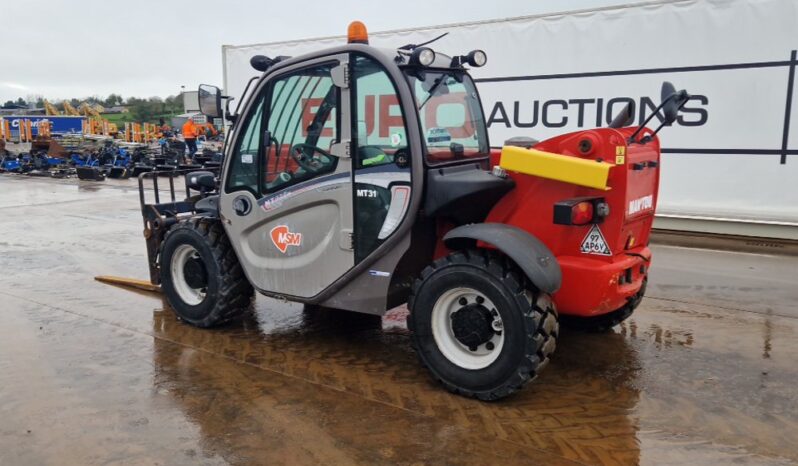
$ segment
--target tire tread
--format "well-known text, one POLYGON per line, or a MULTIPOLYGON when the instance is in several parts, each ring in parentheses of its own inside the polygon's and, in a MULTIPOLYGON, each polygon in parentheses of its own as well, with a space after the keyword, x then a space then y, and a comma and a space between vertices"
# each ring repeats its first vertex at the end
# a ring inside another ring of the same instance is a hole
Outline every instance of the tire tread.
POLYGON ((423 365, 429 369, 435 379, 450 391, 454 393, 487 401, 503 398, 517 391, 536 378, 541 370, 548 364, 555 349, 559 331, 559 320, 557 312, 551 299, 546 295, 546 299, 541 299, 542 293, 535 288, 513 262, 508 257, 482 248, 454 252, 437 260, 423 270, 414 283, 408 301, 408 327, 412 335, 411 342, 423 365), (456 385, 442 379, 428 363, 419 350, 421 346, 415 339, 414 307, 416 299, 426 281, 437 271, 450 265, 465 265, 472 266, 502 281, 512 293, 514 298, 520 309, 524 309, 524 319, 527 331, 527 343, 524 357, 515 374, 499 386, 489 391, 473 391, 456 385))
MULTIPOLYGON (((223 227, 217 219, 202 217, 197 217, 182 221, 170 229, 162 243, 162 247, 171 235, 181 230, 192 230, 202 236, 209 247, 220 269, 220 279, 218 295, 212 309, 205 318, 191 323, 199 327, 207 328, 222 325, 241 316, 248 307, 254 295, 254 289, 246 277, 223 227)), ((162 257, 163 247, 158 257, 162 257)))

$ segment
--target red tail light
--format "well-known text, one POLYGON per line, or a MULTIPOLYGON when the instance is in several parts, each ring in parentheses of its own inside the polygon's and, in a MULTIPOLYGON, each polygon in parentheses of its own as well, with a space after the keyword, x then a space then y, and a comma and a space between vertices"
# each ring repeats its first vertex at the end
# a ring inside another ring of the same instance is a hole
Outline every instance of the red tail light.
POLYGON ((583 201, 573 206, 571 210, 571 224, 576 225, 583 225, 589 223, 593 220, 594 214, 594 210, 593 203, 588 201, 583 201))
POLYGON ((609 213, 609 207, 603 198, 577 198, 558 202, 554 206, 554 216, 553 223, 561 225, 585 225, 591 223, 600 223, 609 213))

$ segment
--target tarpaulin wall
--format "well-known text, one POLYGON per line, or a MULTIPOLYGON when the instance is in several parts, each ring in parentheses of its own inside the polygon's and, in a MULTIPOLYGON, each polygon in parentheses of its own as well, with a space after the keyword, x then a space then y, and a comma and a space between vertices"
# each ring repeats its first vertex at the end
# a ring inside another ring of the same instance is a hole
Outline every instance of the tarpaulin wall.
MULTIPOLYGON (((708 231, 798 238, 798 94, 795 90, 798 41, 798 3, 794 0, 693 0, 655 2, 594 10, 370 34, 371 46, 394 48, 409 43, 421 43, 445 32, 450 33, 430 46, 450 56, 481 48, 488 54, 488 65, 471 71, 477 81, 488 121, 492 146, 500 146, 508 137, 524 135, 541 139, 577 129, 605 126, 626 102, 634 102, 639 122, 659 101, 660 84, 666 79, 694 95, 676 125, 662 130, 663 158, 658 223, 708 231)), ((223 47, 225 91, 237 97, 255 72, 248 63, 254 54, 295 56, 344 43, 344 36, 279 43, 223 47)))

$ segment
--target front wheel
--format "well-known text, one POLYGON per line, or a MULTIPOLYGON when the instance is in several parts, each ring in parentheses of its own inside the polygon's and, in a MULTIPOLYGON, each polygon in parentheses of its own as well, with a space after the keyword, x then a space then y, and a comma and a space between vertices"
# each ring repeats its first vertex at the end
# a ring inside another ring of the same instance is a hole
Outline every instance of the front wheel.
POLYGON ((416 281, 409 302, 410 313, 408 323, 414 346, 422 362, 449 391, 484 400, 494 400, 510 395, 535 378, 548 363, 555 348, 559 327, 557 312, 549 295, 534 288, 514 264, 501 255, 483 250, 475 250, 454 253, 437 261, 423 271, 420 279, 416 281))
POLYGON ((170 305, 180 319, 199 327, 210 327, 223 324, 242 314, 251 301, 254 291, 245 275, 220 222, 210 219, 198 218, 181 222, 169 230, 162 245, 159 259, 163 291, 170 305))

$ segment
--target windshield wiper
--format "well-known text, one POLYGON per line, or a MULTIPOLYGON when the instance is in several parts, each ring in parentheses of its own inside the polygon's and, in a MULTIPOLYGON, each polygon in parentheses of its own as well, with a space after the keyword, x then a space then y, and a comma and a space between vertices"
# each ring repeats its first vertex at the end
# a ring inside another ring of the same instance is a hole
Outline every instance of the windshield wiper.
POLYGON ((445 82, 446 78, 450 77, 450 72, 446 72, 441 75, 432 86, 428 92, 428 96, 426 98, 418 108, 419 112, 423 108, 426 103, 430 100, 439 86, 445 82))

